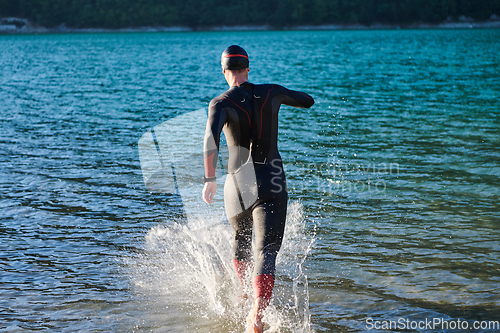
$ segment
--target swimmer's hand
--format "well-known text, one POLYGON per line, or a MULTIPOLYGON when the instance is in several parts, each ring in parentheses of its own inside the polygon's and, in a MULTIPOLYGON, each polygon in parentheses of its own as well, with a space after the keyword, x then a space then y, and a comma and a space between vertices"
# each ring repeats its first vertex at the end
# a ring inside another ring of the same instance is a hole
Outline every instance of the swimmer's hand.
POLYGON ((208 182, 204 184, 204 187, 202 193, 203 201, 204 201, 209 204, 211 204, 214 202, 213 199, 217 189, 217 184, 214 180, 213 182, 208 182))

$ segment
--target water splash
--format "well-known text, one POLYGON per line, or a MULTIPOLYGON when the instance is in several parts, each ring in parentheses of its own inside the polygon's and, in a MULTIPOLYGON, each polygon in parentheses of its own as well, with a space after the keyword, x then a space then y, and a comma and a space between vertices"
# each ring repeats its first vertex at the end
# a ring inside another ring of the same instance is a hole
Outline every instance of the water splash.
MULTIPOLYGON (((142 296, 146 313, 155 313, 145 320, 137 328, 168 328, 176 331, 231 332, 244 332, 245 318, 250 309, 250 303, 243 306, 239 303, 240 284, 232 265, 232 244, 233 232, 229 224, 208 217, 185 223, 172 222, 149 229, 142 245, 143 251, 128 262, 127 267, 137 294, 142 296)), ((308 233, 301 204, 294 202, 289 205, 283 246, 278 257, 275 287, 271 304, 266 311, 264 320, 271 327, 265 332, 312 332, 310 320, 307 278, 303 267, 315 239, 314 233, 308 233)))

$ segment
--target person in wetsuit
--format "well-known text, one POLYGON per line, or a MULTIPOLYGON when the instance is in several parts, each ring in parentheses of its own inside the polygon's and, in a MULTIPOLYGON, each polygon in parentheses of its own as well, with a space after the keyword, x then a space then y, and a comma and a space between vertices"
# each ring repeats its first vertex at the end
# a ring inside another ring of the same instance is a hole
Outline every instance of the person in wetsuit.
POLYGON ((253 274, 252 283, 254 298, 254 305, 249 317, 249 328, 254 332, 263 332, 262 318, 264 310, 269 304, 274 284, 276 255, 280 249, 284 233, 288 195, 281 157, 277 149, 278 131, 278 111, 282 104, 303 108, 310 108, 314 103, 313 98, 302 92, 290 90, 275 84, 256 85, 248 82, 249 60, 246 51, 237 45, 232 45, 223 52, 221 59, 223 74, 231 88, 210 102, 204 142, 204 162, 205 168, 203 200, 208 203, 213 203, 213 198, 217 188, 215 174, 221 131, 224 131, 229 151, 228 172, 224 187, 224 199, 226 214, 230 223, 234 230, 234 254, 233 263, 244 290, 246 278, 253 274), (255 261, 252 260, 252 228, 255 235, 255 261))

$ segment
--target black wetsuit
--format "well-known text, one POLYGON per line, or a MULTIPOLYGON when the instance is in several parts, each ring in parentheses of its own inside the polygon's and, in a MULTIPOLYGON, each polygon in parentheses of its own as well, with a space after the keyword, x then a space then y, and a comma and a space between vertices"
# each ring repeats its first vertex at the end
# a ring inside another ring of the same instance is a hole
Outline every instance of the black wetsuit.
POLYGON ((284 232, 287 206, 287 192, 285 176, 280 155, 277 148, 278 126, 278 112, 281 104, 299 107, 311 107, 314 103, 313 98, 305 93, 289 90, 279 85, 255 85, 247 82, 238 87, 234 86, 224 93, 211 101, 204 146, 205 158, 205 176, 214 177, 221 130, 224 130, 229 151, 228 174, 224 189, 224 196, 226 215, 235 232, 234 259, 243 262, 252 262, 252 226, 254 226, 256 250, 254 276, 269 274, 274 278, 276 256, 280 248, 284 232))

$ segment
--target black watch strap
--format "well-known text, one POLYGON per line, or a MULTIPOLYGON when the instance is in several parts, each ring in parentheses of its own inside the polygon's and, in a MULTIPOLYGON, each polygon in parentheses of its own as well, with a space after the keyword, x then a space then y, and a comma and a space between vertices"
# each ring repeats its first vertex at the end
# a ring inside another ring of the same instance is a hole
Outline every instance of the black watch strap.
POLYGON ((212 182, 216 181, 216 177, 215 176, 213 177, 207 177, 203 176, 203 183, 212 182))

